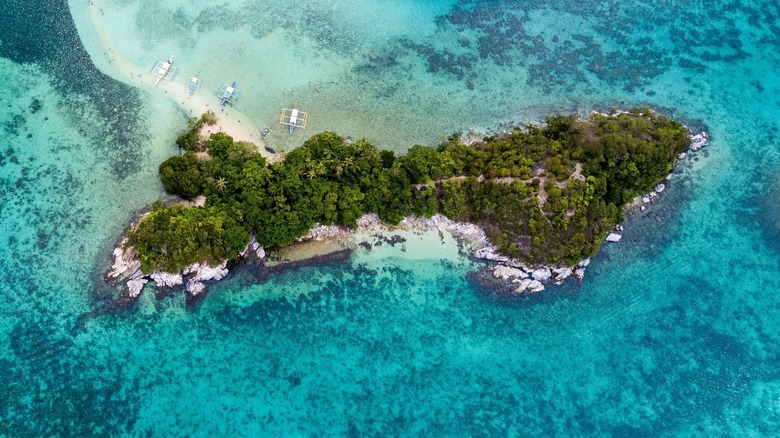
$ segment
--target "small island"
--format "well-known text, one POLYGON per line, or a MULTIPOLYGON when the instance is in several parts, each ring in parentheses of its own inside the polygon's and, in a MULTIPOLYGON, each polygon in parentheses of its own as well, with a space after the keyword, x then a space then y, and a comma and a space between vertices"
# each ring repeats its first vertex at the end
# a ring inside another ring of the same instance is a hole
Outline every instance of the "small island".
MULTIPOLYGON (((668 175, 677 157, 690 147, 691 141, 685 126, 644 107, 611 115, 595 113, 585 122, 570 115, 553 115, 541 127, 532 125, 466 143, 457 133, 436 147, 414 145, 403 155, 377 148, 364 139, 352 142, 332 132, 319 133, 277 160, 269 163, 252 143, 235 141, 225 133, 215 133, 205 140, 198 136, 204 124, 213 123, 213 113, 193 120, 177 141, 184 154, 167 159, 158 170, 166 192, 196 203, 168 205, 158 200, 147 215, 130 227, 118 251, 112 278, 133 272, 132 281, 151 276, 159 285, 178 286, 182 274, 216 280, 226 275, 225 262, 253 250, 275 250, 295 243, 319 224, 353 228, 370 213, 387 225, 395 225, 407 218, 430 218, 437 215, 455 223, 471 224, 483 232, 489 247, 480 249, 482 258, 505 262, 505 269, 546 267, 567 272, 596 253, 608 234, 622 221, 626 205, 636 197, 651 191, 668 175), (172 281, 165 280, 165 272, 178 277, 172 281)), ((500 272, 499 276, 525 278, 522 273, 500 272)), ((202 285, 187 289, 194 294, 202 293, 202 285)), ((145 281, 130 286, 137 294, 145 281)))

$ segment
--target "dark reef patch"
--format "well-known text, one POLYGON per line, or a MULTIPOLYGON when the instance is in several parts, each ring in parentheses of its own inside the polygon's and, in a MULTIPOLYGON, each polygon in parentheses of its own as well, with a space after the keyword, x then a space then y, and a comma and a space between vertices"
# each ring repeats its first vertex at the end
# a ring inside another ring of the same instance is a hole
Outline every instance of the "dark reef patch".
POLYGON ((348 262, 352 253, 352 249, 344 249, 326 254, 312 257, 306 259, 287 262, 271 267, 263 266, 259 266, 253 273, 256 280, 262 282, 266 281, 274 274, 278 274, 290 270, 295 270, 304 267, 329 266, 338 264, 348 262))
MULTIPOLYGON (((138 91, 101 73, 94 65, 81 43, 66 1, 55 0, 43 2, 28 2, 16 1, 3 3, 3 12, 0 16, 0 55, 19 64, 36 64, 55 79, 53 85, 65 98, 67 109, 77 120, 83 112, 84 103, 73 101, 69 103, 67 96, 75 95, 84 97, 98 113, 100 120, 98 132, 87 133, 100 149, 98 156, 107 161, 119 181, 140 170, 140 159, 144 149, 142 145, 146 138, 138 110, 142 102, 138 91)), ((12 126, 5 128, 16 135, 24 119, 15 117, 12 126)), ((35 113, 42 108, 37 98, 31 105, 31 112, 35 113)))
POLYGON ((596 85, 594 80, 620 86, 626 91, 632 92, 651 83, 654 79, 675 66, 701 73, 706 70, 706 63, 740 61, 752 56, 744 48, 750 31, 765 35, 762 40, 769 44, 777 44, 780 40, 776 12, 753 6, 739 5, 739 13, 748 16, 749 30, 734 18, 735 3, 709 4, 705 7, 692 7, 686 2, 666 2, 664 20, 659 20, 658 7, 653 4, 556 0, 541 3, 501 0, 463 4, 437 19, 438 30, 445 34, 456 34, 456 38, 439 38, 435 44, 402 40, 399 44, 427 61, 429 72, 450 75, 458 79, 473 81, 481 71, 480 61, 508 67, 526 67, 529 71, 528 84, 548 92, 553 90, 571 92, 575 87, 596 85), (531 30, 538 27, 532 20, 539 15, 560 14, 561 23, 559 27, 531 30), (598 39, 572 30, 588 25, 588 34, 598 35, 598 39), (449 47, 445 41, 453 41, 449 47))

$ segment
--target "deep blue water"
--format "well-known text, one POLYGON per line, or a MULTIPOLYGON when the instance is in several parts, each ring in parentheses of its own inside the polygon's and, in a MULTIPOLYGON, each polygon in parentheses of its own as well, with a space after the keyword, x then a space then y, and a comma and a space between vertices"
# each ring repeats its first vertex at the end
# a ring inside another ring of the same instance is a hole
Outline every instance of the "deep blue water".
MULTIPOLYGON (((6 90, 0 104, 0 435, 317 435, 483 436, 487 435, 772 436, 780 429, 780 244, 778 124, 780 113, 780 15, 776 1, 546 2, 486 1, 457 3, 430 17, 434 38, 409 35, 385 39, 368 57, 339 46, 355 63, 339 84, 322 84, 324 100, 330 87, 355 87, 355 100, 393 108, 393 102, 459 89, 436 129, 463 122, 481 126, 533 121, 542 113, 645 103, 709 131, 713 140, 706 150, 682 163, 661 200, 627 220, 623 242, 603 248, 581 286, 570 284, 537 296, 512 299, 497 297, 468 280, 477 265, 458 257, 419 259, 401 251, 383 260, 361 253, 346 263, 287 272, 260 284, 249 268, 214 286, 199 307, 187 311, 182 293, 158 301, 148 289, 134 308, 118 309, 111 305, 114 290, 101 280, 112 246, 131 217, 163 193, 154 175, 158 162, 175 152, 162 119, 184 122, 176 113, 154 117, 147 110, 150 95, 108 77, 91 64, 64 1, 28 2, 2 0, 0 4, 0 74, 6 90)), ((334 25, 306 35, 316 45, 351 39, 334 25)), ((329 16, 316 4, 302 13, 313 20, 329 16)), ((130 2, 103 2, 103 8, 142 4, 130 2)), ((278 26, 295 29, 295 22, 279 20, 278 26)))

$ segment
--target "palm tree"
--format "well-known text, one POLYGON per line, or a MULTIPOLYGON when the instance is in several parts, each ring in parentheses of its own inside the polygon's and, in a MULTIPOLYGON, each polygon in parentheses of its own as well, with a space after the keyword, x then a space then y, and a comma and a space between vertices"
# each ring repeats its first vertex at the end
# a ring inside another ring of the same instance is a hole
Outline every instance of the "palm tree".
POLYGON ((221 192, 226 188, 226 179, 221 177, 215 181, 215 185, 217 189, 221 192))

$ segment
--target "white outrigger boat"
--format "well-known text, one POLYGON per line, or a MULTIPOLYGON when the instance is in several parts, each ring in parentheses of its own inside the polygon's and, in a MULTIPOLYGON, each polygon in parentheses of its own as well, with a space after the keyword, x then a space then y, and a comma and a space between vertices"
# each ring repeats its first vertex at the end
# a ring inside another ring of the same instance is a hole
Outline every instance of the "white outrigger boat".
POLYGON ((299 127, 305 130, 308 119, 308 113, 303 112, 296 108, 289 109, 283 108, 281 112, 280 117, 279 124, 289 125, 289 132, 292 134, 295 128, 299 127))
POLYGON ((236 89, 236 82, 234 81, 232 85, 222 84, 218 89, 216 95, 220 97, 222 106, 229 104, 232 106, 237 102, 241 95, 240 90, 236 89))
POLYGON ((157 80, 156 78, 155 85, 157 85, 162 79, 171 80, 176 75, 177 71, 176 67, 172 66, 174 59, 174 55, 172 55, 165 61, 158 61, 154 67, 153 66, 152 72, 156 72, 157 80))
POLYGON ((194 76, 187 82, 186 88, 190 97, 194 95, 197 91, 198 92, 201 86, 201 82, 202 82, 198 77, 194 76))

